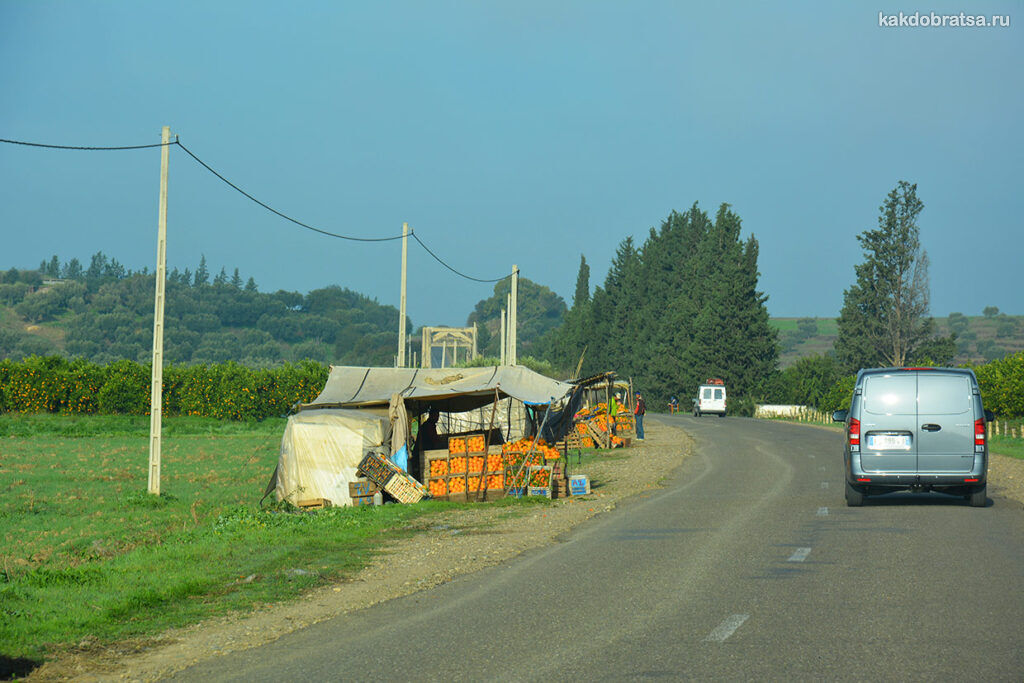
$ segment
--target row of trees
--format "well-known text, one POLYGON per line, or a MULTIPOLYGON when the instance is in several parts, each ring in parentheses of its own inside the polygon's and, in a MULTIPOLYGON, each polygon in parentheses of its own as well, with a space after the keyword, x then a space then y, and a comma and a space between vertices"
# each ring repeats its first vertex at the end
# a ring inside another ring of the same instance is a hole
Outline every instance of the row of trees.
POLYGON ((695 204, 686 213, 672 212, 639 248, 630 237, 621 243, 603 284, 590 295, 589 267, 582 257, 573 304, 563 324, 546 337, 541 348, 557 367, 574 368, 579 365, 583 375, 613 368, 645 390, 651 405, 665 402, 670 395, 689 394, 706 377, 726 377, 735 397, 761 395, 775 370, 777 358, 776 334, 769 325, 764 295, 758 288, 758 243, 753 236, 741 239, 741 218, 723 203, 713 219, 695 204))
MULTIPOLYGON (((147 415, 150 409, 151 365, 122 360, 103 366, 79 358, 71 360, 57 356, 43 357, 34 356, 20 361, 8 359, 0 361, 0 412, 147 415)), ((253 369, 232 362, 212 365, 167 365, 163 374, 163 413, 169 416, 185 415, 234 420, 259 420, 286 415, 296 403, 312 401, 324 387, 328 373, 328 366, 308 361, 297 364, 286 364, 273 369, 253 369)))
MULTIPOLYGON (((174 363, 217 363, 232 360, 259 367, 308 359, 324 363, 391 365, 397 340, 398 311, 358 293, 335 286, 314 290, 305 295, 293 291, 260 292, 251 276, 244 285, 237 268, 229 278, 224 268, 211 281, 204 256, 195 272, 172 270, 168 276, 166 294, 165 358, 174 363)), ((144 272, 131 272, 99 251, 84 270, 74 258, 60 266, 57 256, 41 265, 48 278, 55 271, 63 279, 44 285, 40 272, 32 272, 39 283, 34 287, 22 281, 1 286, 0 299, 30 324, 58 321, 64 337, 62 347, 58 344, 59 334, 48 336, 0 330, 0 357, 19 357, 60 353, 106 364, 122 358, 144 363, 150 357, 152 345, 154 275, 144 272)))

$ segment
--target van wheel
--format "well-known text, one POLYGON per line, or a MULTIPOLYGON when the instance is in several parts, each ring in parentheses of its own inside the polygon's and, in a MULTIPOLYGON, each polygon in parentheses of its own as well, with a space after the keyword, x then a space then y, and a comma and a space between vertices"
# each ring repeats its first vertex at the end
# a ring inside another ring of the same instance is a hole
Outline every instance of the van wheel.
POLYGON ((723 418, 727 415, 724 413, 720 413, 719 416, 721 418, 723 418))
POLYGON ((857 507, 863 505, 865 496, 861 491, 855 488, 848 482, 845 483, 845 499, 848 507, 857 507))
POLYGON ((976 490, 968 496, 968 498, 971 507, 985 507, 987 500, 987 485, 976 490))

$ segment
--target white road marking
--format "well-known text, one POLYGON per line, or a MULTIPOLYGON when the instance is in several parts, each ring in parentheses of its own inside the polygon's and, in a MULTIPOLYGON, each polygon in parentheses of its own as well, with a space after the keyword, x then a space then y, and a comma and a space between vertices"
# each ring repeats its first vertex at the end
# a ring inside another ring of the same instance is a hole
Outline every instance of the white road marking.
POLYGON ((821 488, 824 489, 828 489, 829 487, 829 482, 827 481, 822 481, 821 484, 821 488))
POLYGON ((819 507, 817 511, 817 516, 827 516, 829 513, 828 507, 819 507))
POLYGON ((735 614, 728 617, 711 632, 705 639, 705 641, 712 642, 721 642, 727 639, 749 618, 749 614, 735 614))
POLYGON ((813 459, 817 457, 813 454, 809 454, 809 457, 813 459))
POLYGON ((803 562, 807 557, 811 551, 811 548, 807 547, 803 547, 797 549, 790 557, 788 560, 790 562, 803 562))
POLYGON ((825 466, 821 466, 820 465, 819 470, 823 471, 827 470, 827 467, 825 466))

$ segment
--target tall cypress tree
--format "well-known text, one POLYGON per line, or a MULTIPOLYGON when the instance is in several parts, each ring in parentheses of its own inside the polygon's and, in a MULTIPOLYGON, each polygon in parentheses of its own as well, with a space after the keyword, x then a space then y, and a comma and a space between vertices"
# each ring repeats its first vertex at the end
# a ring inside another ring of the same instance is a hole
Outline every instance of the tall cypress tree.
POLYGON ((900 181, 879 209, 878 229, 866 230, 857 237, 864 251, 864 262, 855 266, 856 283, 844 292, 844 302, 838 322, 838 336, 835 346, 837 356, 848 371, 882 365, 903 366, 933 334, 933 321, 928 315, 929 299, 928 264, 927 253, 921 248, 917 219, 924 206, 916 194, 916 184, 900 181))

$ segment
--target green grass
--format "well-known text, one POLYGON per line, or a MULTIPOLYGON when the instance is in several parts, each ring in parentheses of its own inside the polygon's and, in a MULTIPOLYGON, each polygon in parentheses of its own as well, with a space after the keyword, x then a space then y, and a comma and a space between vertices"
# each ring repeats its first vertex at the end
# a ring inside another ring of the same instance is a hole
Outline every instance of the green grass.
POLYGON ((989 445, 990 451, 996 453, 1019 459, 1024 459, 1024 439, 998 435, 991 435, 989 445))
MULTIPOLYGON (((0 437, 25 437, 47 435, 56 435, 70 437, 101 436, 137 436, 148 437, 150 430, 150 416, 104 415, 72 415, 0 413, 0 437)), ((163 417, 161 434, 166 437, 181 436, 212 435, 235 436, 270 434, 282 435, 286 421, 284 418, 273 418, 258 422, 239 422, 197 417, 163 417)))
MULTIPOLYGON (((470 505, 426 500, 420 504, 328 509, 312 514, 276 509, 259 510, 258 501, 277 461, 283 421, 247 424, 188 418, 165 420, 160 497, 147 494, 148 418, 0 416, 4 436, 0 437, 0 646, 0 663, 22 659, 37 663, 91 636, 98 645, 147 636, 211 616, 295 597, 310 588, 348 576, 364 566, 383 541, 416 532, 426 516, 470 505)), ((512 515, 537 501, 508 499, 493 504, 508 506, 512 515)))
MULTIPOLYGON (((838 330, 837 319, 833 318, 815 318, 817 326, 817 334, 825 336, 832 335, 836 335, 838 330)), ((798 329, 798 323, 801 318, 771 318, 769 321, 770 326, 780 331, 794 331, 798 329)))

